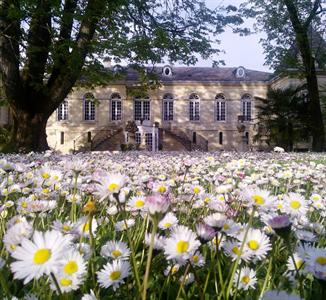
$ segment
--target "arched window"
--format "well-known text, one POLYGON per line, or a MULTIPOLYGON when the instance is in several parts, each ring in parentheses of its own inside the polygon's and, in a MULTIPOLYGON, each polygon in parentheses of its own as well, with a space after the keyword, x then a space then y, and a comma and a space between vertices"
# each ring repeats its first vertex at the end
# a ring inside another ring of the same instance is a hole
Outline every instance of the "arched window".
POLYGON ((167 65, 168 66, 164 66, 162 70, 163 77, 164 76, 168 77, 172 76, 172 69, 171 67, 167 65))
POLYGON ((93 94, 92 93, 88 93, 84 95, 83 100, 84 119, 86 121, 94 121, 95 119, 95 98, 93 94))
POLYGON ((122 104, 121 97, 119 93, 113 93, 110 98, 111 106, 111 120, 113 121, 117 121, 122 120, 122 104))
POLYGON ((225 121, 226 119, 226 100, 224 95, 223 94, 219 94, 215 96, 216 102, 216 121, 225 121))
POLYGON ((135 97, 134 100, 134 119, 137 120, 141 121, 146 120, 150 120, 150 99, 147 95, 146 97, 135 97))
POLYGON ((244 94, 242 97, 241 101, 242 103, 242 109, 243 121, 251 121, 252 117, 252 99, 251 95, 248 94, 244 94))
POLYGON ((200 119, 200 99, 198 95, 199 94, 194 93, 190 95, 189 100, 189 120, 192 121, 199 121, 200 119))
POLYGON ((174 108, 173 110, 174 101, 173 103, 174 98, 172 94, 170 93, 166 93, 168 94, 164 94, 163 99, 163 120, 166 121, 171 121, 173 120, 174 108))
POLYGON ((68 120, 68 101, 66 100, 64 100, 59 106, 57 110, 57 120, 60 121, 64 121, 68 120))

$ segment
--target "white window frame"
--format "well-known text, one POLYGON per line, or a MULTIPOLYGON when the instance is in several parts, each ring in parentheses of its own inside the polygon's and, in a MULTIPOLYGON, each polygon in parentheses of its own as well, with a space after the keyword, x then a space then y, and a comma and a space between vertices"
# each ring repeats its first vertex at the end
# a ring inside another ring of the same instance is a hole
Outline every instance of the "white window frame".
POLYGON ((244 123, 245 122, 250 122, 252 121, 253 109, 252 105, 253 101, 252 100, 252 96, 248 94, 244 94, 241 99, 241 109, 244 123))
POLYGON ((122 121, 122 104, 121 95, 118 93, 113 93, 110 98, 110 120, 114 122, 115 121, 122 121), (119 109, 118 104, 120 104, 120 108, 119 109))
POLYGON ((68 101, 66 100, 64 100, 59 106, 57 109, 57 121, 62 122, 68 121, 68 101))
POLYGON ((96 121, 96 109, 95 102, 91 100, 87 100, 87 98, 94 98, 94 95, 90 93, 88 93, 84 95, 83 100, 83 120, 86 122, 92 122, 96 121))
POLYGON ((218 94, 217 96, 216 94, 215 101, 216 104, 215 109, 215 121, 220 122, 226 122, 227 116, 227 105, 225 96, 222 94, 218 94))
POLYGON ((143 98, 139 97, 135 97, 134 100, 134 119, 135 121, 146 120, 150 120, 151 118, 151 102, 149 97, 145 97, 143 98), (136 104, 139 104, 140 106, 140 114, 138 117, 136 114, 136 104), (148 113, 145 111, 148 110, 148 113), (148 104, 148 108, 146 107, 148 104))
POLYGON ((195 122, 199 122, 200 120, 200 98, 198 94, 194 93, 192 93, 189 97, 189 121, 195 122))
POLYGON ((162 118, 164 122, 174 121, 174 98, 172 94, 170 93, 166 93, 165 95, 164 93, 163 99, 162 106, 163 104, 162 111, 162 118))

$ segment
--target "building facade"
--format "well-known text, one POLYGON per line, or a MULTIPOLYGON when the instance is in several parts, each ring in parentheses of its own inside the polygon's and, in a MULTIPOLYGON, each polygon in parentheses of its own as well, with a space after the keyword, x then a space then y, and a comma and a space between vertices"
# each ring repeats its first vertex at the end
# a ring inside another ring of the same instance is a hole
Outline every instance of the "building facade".
MULTIPOLYGON (((47 132, 49 146, 56 150, 63 152, 90 150, 119 150, 133 138, 142 149, 171 151, 176 150, 202 150, 206 151, 225 150, 245 151, 250 150, 263 150, 267 145, 262 141, 255 142, 253 138, 257 130, 257 116, 259 99, 266 98, 268 88, 284 88, 290 85, 297 85, 299 80, 287 77, 276 77, 269 73, 245 69, 244 67, 226 68, 176 67, 165 66, 155 69, 161 85, 154 90, 150 90, 146 93, 136 94, 139 84, 137 72, 132 70, 127 70, 125 78, 109 85, 90 90, 83 88, 75 88, 48 121, 47 132), (125 129, 128 121, 135 121, 138 130, 133 137, 125 129)), ((326 85, 326 75, 320 74, 319 79, 321 88, 326 85)))

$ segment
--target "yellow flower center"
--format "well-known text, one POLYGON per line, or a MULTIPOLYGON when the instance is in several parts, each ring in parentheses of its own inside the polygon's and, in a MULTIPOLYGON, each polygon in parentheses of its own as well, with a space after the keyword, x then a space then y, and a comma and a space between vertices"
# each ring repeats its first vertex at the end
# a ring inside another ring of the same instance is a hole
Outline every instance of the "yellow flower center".
POLYGON ((111 252, 112 256, 114 256, 116 258, 121 256, 122 252, 118 250, 114 250, 111 252))
POLYGON ((11 250, 15 250, 17 247, 18 246, 14 244, 10 244, 10 248, 11 250))
POLYGON ((51 257, 51 250, 46 248, 42 248, 42 249, 37 250, 34 254, 33 260, 35 264, 39 265, 43 264, 48 261, 51 257))
POLYGON ((42 176, 45 180, 46 179, 50 178, 50 174, 46 172, 44 172, 43 174, 42 172, 42 176))
POLYGON ((77 272, 78 270, 78 264, 74 261, 69 261, 64 267, 64 272, 70 275, 77 272))
POLYGON ((164 224, 165 229, 166 228, 170 228, 172 225, 173 224, 168 222, 164 224))
POLYGON ((161 193, 165 193, 166 191, 166 187, 164 186, 159 186, 157 190, 157 192, 161 193))
POLYGON ((111 280, 118 280, 120 278, 121 274, 121 272, 119 271, 114 271, 109 275, 111 276, 109 276, 111 280))
POLYGON ((185 241, 181 240, 182 241, 177 242, 177 251, 179 254, 187 252, 187 251, 189 247, 189 243, 185 241))
POLYGON ((119 189, 119 185, 116 183, 112 183, 108 185, 108 189, 111 193, 112 192, 119 189))
POLYGON ((283 205, 282 204, 278 204, 277 207, 278 209, 282 209, 283 207, 283 205))
POLYGON ((23 208, 27 208, 28 206, 27 202, 25 201, 23 201, 21 205, 23 208))
POLYGON ((193 191, 195 194, 199 194, 200 192, 200 188, 199 187, 195 187, 194 186, 193 191))
POLYGON ((177 266, 173 266, 171 270, 171 274, 175 274, 178 270, 178 267, 177 266))
POLYGON ((250 249, 253 250, 257 250, 259 248, 259 244, 258 242, 254 240, 250 240, 247 244, 250 249))
POLYGON ((240 255, 240 251, 239 247, 236 246, 232 248, 232 252, 237 255, 240 255))
POLYGON ((206 197, 204 200, 205 203, 207 203, 211 201, 211 198, 210 197, 206 197))
POLYGON ((84 224, 83 228, 83 232, 88 232, 89 230, 89 223, 88 222, 84 224))
POLYGON ((199 260, 199 256, 198 255, 194 255, 192 258, 192 259, 194 263, 198 263, 199 260))
POLYGON ((315 262, 321 265, 326 265, 326 257, 324 256, 318 256, 315 261, 317 261, 315 262))
POLYGON ((63 230, 64 231, 68 231, 72 228, 70 226, 65 224, 65 226, 64 224, 62 228, 63 230))
POLYGON ((299 209, 301 207, 301 203, 299 201, 295 200, 291 201, 290 204, 291 208, 295 209, 299 209))
POLYGON ((241 282, 246 285, 250 282, 250 277, 246 275, 241 278, 241 282))
POLYGON ((218 197, 219 201, 225 201, 225 197, 222 195, 218 197))
POLYGON ((42 189, 42 193, 47 194, 51 191, 47 188, 43 188, 45 189, 42 189))
POLYGON ((71 280, 67 278, 62 278, 60 281, 61 286, 70 286, 72 284, 72 280, 71 280))
POLYGON ((144 206, 144 201, 140 199, 135 201, 135 206, 139 208, 144 206))
POLYGON ((295 262, 296 268, 296 269, 300 270, 298 269, 301 269, 302 265, 303 267, 304 261, 300 259, 301 260, 299 260, 295 262))
POLYGON ((252 198, 255 203, 255 204, 259 205, 263 205, 265 202, 264 198, 262 196, 258 195, 254 195, 253 197, 252 195, 252 198))
POLYGON ((226 230, 230 229, 230 228, 229 224, 225 223, 223 226, 223 229, 226 230))

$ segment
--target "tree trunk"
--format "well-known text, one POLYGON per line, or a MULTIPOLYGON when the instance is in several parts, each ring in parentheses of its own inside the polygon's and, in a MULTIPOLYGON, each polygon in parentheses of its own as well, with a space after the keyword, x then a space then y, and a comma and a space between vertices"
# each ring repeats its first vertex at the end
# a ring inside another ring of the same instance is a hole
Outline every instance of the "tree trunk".
POLYGON ((309 110, 311 118, 310 122, 311 126, 311 131, 313 139, 312 144, 312 150, 315 151, 320 152, 324 150, 325 142, 325 133, 322 114, 320 104, 320 100, 318 88, 318 82, 314 66, 313 68, 313 74, 308 73, 306 77, 307 83, 307 87, 309 95, 309 110))
POLYGON ((10 146, 16 151, 28 152, 29 151, 44 151, 50 149, 47 142, 46 129, 46 125, 48 118, 48 114, 44 113, 31 114, 30 112, 15 108, 12 109, 13 115, 13 126, 11 138, 10 142, 10 146))

